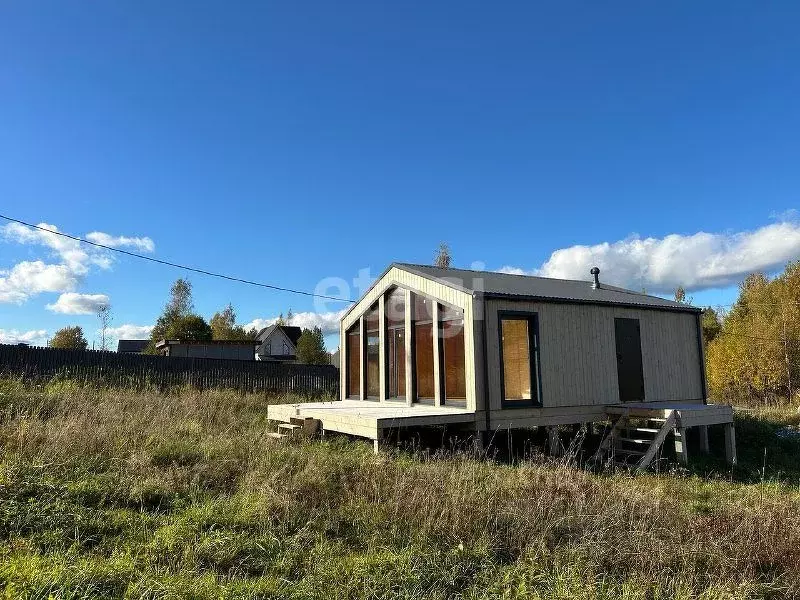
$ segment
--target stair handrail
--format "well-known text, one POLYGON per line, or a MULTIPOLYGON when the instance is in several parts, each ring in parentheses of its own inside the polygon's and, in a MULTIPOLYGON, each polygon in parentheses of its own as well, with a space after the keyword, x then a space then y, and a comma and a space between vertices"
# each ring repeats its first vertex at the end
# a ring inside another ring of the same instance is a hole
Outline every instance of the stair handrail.
POLYGON ((651 443, 648 449, 637 464, 635 468, 637 472, 644 470, 650 465, 658 450, 663 444, 670 431, 675 427, 676 421, 675 410, 670 410, 668 415, 659 431, 651 443))

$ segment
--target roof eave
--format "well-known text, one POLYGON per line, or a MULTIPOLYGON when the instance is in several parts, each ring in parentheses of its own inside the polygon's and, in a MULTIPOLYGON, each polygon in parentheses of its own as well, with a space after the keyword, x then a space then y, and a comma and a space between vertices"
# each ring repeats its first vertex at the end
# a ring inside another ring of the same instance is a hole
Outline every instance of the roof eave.
POLYGON ((507 294, 495 292, 475 292, 485 298, 507 299, 522 300, 549 303, 586 304, 591 305, 614 306, 626 308, 630 308, 676 312, 702 313, 702 309, 697 307, 687 305, 683 306, 661 305, 630 302, 618 302, 605 300, 581 299, 577 299, 562 297, 553 297, 522 294, 507 294))

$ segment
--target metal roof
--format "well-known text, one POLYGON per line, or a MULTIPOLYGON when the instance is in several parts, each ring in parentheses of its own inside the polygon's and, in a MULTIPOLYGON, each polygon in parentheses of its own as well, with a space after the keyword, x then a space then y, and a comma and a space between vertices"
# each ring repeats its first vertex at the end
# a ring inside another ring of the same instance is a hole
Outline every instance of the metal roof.
POLYGON ((593 288, 590 281, 569 280, 483 271, 478 271, 402 263, 394 263, 393 266, 469 293, 482 293, 487 296, 549 301, 620 305, 692 312, 700 312, 698 308, 685 304, 605 284, 601 280, 599 289, 593 288))
POLYGON ((263 343, 276 329, 280 329, 293 345, 296 347, 303 330, 298 326, 279 325, 275 323, 262 329, 257 335, 258 343, 263 343))
POLYGON ((149 343, 149 340, 130 340, 120 339, 118 342, 117 352, 122 353, 142 353, 149 343))

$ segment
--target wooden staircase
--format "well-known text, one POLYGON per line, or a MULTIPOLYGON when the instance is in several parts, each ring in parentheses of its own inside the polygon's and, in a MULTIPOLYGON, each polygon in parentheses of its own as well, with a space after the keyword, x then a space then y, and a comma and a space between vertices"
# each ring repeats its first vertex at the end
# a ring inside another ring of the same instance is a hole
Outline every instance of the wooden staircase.
POLYGON ((665 417, 631 416, 623 409, 617 409, 610 413, 612 423, 597 452, 591 459, 596 463, 638 471, 645 470, 652 464, 670 433, 675 432, 676 445, 681 442, 682 429, 678 427, 678 417, 675 411, 666 411, 665 417))
POLYGON ((266 436, 278 440, 284 440, 295 437, 315 437, 320 431, 321 427, 321 423, 318 419, 310 418, 292 417, 289 423, 282 422, 278 424, 278 430, 274 432, 268 432, 266 436))

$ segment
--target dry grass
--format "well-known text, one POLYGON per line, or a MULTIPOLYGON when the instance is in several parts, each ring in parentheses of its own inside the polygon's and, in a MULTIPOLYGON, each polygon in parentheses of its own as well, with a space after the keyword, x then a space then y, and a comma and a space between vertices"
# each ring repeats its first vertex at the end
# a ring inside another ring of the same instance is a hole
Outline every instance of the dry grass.
POLYGON ((779 483, 748 485, 695 477, 599 476, 551 463, 496 464, 462 454, 425 459, 405 453, 374 457, 368 445, 340 440, 279 445, 265 436, 264 397, 186 391, 172 396, 121 391, 101 393, 63 385, 30 390, 11 382, 0 383, 0 444, 4 456, 0 476, 0 581, 9 597, 254 598, 793 598, 800 595, 800 496, 794 487, 779 483))

